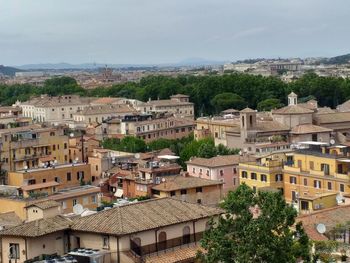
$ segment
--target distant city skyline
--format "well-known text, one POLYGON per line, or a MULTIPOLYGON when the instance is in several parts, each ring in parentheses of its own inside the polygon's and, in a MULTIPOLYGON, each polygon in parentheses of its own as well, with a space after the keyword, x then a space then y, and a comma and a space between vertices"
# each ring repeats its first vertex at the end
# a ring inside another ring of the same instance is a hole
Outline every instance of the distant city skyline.
POLYGON ((291 1, 269 0, 189 0, 170 1, 166 0, 152 0, 148 1, 136 0, 76 0, 72 1, 66 0, 55 1, 51 0, 24 1, 18 0, 0 0, 0 64, 15 66, 30 64, 64 62, 74 64, 87 63, 128 64, 160 64, 175 63, 192 58, 197 58, 216 61, 232 61, 252 58, 303 57, 334 56, 350 53, 349 45, 350 41, 348 12, 350 8, 350 2, 346 0, 329 1, 325 0, 297 0, 291 1))

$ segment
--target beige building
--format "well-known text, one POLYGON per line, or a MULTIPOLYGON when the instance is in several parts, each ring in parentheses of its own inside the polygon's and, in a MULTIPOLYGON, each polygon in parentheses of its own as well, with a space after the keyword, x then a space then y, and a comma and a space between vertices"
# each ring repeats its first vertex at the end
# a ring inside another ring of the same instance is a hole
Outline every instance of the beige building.
POLYGON ((38 167, 43 164, 51 161, 55 161, 59 164, 63 164, 68 163, 68 137, 64 133, 63 127, 43 127, 40 125, 29 125, 27 126, 0 130, 1 160, 1 168, 7 171, 14 171, 23 169, 26 167, 29 169, 38 167))
POLYGON ((189 101, 189 95, 177 94, 172 96, 167 100, 149 100, 148 102, 137 104, 135 107, 137 110, 143 113, 162 112, 168 112, 173 114, 177 117, 182 117, 192 119, 194 118, 194 104, 189 101))
POLYGON ((217 208, 184 202, 170 198, 160 198, 116 207, 89 216, 71 219, 59 215, 54 217, 39 219, 0 231, 2 257, 2 261, 7 261, 9 258, 20 263, 33 258, 41 259, 43 254, 53 254, 62 255, 76 248, 89 248, 98 250, 109 255, 111 262, 130 263, 137 261, 152 262, 167 262, 171 259, 175 262, 182 260, 189 262, 193 261, 199 248, 199 241, 208 226, 208 222, 211 217, 218 217, 223 211, 217 208))
POLYGON ((152 187, 152 195, 157 198, 162 197, 171 197, 183 201, 191 203, 195 203, 213 206, 217 206, 223 197, 223 193, 222 188, 223 182, 219 180, 212 180, 189 176, 186 174, 180 175, 163 177, 162 181, 158 184, 152 187))
POLYGON ((94 123, 98 124, 112 118, 122 117, 138 112, 128 104, 110 104, 108 105, 98 105, 85 107, 85 108, 78 111, 77 113, 73 114, 73 118, 74 122, 79 124, 88 125, 94 123))
POLYGON ((143 115, 142 114, 125 116, 124 118, 111 119, 102 125, 103 136, 114 137, 118 137, 127 135, 131 136, 135 136, 144 140, 148 142, 161 138, 172 139, 176 139, 185 137, 189 135, 194 129, 195 125, 194 121, 189 119, 183 118, 178 118, 168 114, 159 113, 154 116, 149 114, 143 115))
POLYGON ((43 122, 60 123, 73 120, 73 114, 82 109, 90 105, 91 99, 89 98, 84 98, 77 95, 67 95, 54 97, 46 95, 40 95, 42 96, 32 98, 28 101, 24 102, 17 102, 16 105, 22 108, 24 118, 25 117, 30 117, 34 120, 39 122, 43 122))

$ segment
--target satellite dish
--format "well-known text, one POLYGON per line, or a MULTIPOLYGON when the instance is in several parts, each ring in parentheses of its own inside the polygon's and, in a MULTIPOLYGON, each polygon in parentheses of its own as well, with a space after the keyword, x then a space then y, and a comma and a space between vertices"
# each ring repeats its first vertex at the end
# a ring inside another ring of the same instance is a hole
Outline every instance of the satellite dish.
POLYGON ((81 204, 77 204, 73 206, 73 213, 76 215, 80 215, 82 214, 84 210, 82 205, 81 204))
POLYGON ((320 223, 316 226, 316 228, 317 232, 321 234, 324 234, 326 231, 326 226, 324 224, 320 223))
POLYGON ((140 154, 138 153, 137 153, 133 156, 137 159, 141 158, 140 157, 140 154))
POLYGON ((163 183, 167 180, 163 177, 161 180, 163 183))
POLYGON ((336 199, 338 203, 338 204, 343 202, 343 198, 341 194, 339 194, 341 193, 337 194, 336 199))
POLYGON ((330 142, 331 145, 334 145, 335 144, 335 140, 333 139, 331 139, 330 142))

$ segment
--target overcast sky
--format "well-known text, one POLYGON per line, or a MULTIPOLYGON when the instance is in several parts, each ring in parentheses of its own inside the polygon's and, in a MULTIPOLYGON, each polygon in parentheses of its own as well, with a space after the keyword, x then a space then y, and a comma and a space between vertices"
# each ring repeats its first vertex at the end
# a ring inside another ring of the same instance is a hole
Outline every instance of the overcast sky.
POLYGON ((229 61, 246 58, 267 57, 286 57, 331 56, 350 52, 350 0, 344 0, 0 0, 0 64, 11 65, 19 65, 33 63, 49 63, 66 62, 75 64, 88 62, 111 63, 161 63, 176 62, 189 58, 199 58, 229 61))

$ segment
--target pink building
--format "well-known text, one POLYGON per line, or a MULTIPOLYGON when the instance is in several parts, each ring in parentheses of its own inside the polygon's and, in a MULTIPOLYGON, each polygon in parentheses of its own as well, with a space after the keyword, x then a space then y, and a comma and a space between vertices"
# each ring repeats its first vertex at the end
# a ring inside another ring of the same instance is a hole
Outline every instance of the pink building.
POLYGON ((206 179, 215 180, 219 180, 223 182, 223 193, 226 194, 230 190, 235 189, 239 184, 239 179, 238 166, 239 162, 248 161, 252 161, 256 158, 246 156, 234 155, 227 155, 225 156, 218 156, 210 158, 202 158, 192 157, 187 163, 187 171, 190 176, 198 177, 206 179))

